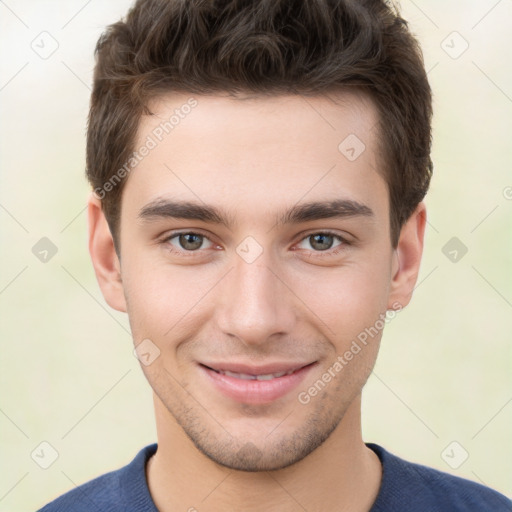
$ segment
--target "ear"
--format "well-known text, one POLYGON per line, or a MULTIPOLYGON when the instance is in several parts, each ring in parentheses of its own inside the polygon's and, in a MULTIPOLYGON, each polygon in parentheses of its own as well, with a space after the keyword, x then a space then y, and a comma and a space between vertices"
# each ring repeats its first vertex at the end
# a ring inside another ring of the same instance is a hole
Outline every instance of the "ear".
POLYGON ((92 192, 88 201, 89 250, 97 280, 103 295, 106 301, 112 308, 122 312, 126 312, 126 306, 121 276, 121 271, 120 262, 115 250, 113 239, 109 227, 102 209, 101 201, 92 192))
POLYGON ((400 309, 406 306, 410 301, 418 276, 423 249, 425 227, 426 223, 426 208, 424 203, 420 202, 413 213, 401 229, 400 235, 397 247, 394 252, 391 287, 388 302, 388 309, 400 309))

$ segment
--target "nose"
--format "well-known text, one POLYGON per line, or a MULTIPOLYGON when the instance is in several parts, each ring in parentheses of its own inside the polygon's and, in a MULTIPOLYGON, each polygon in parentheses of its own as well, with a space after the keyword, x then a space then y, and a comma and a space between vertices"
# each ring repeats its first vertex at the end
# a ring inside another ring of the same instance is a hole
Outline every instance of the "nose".
POLYGON ((269 259, 264 252, 256 261, 249 263, 236 255, 233 269, 224 281, 219 298, 216 302, 216 316, 219 329, 226 334, 237 338, 246 345, 261 345, 268 343, 269 337, 277 335, 289 335, 293 330, 296 315, 293 300, 294 296, 269 259))

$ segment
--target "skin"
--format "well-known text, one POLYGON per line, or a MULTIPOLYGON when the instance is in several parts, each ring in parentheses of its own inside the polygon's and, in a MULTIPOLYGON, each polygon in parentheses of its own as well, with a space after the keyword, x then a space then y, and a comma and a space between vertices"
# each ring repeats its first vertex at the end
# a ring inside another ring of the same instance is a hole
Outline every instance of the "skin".
MULTIPOLYGON (((161 353, 149 366, 141 366, 153 390, 159 449, 146 468, 150 491, 159 510, 240 511, 369 510, 378 493, 381 477, 380 461, 361 439, 361 391, 375 364, 382 330, 366 344, 307 405, 298 401, 298 393, 311 387, 349 348, 360 332, 374 325, 383 312, 407 306, 417 279, 421 257, 426 216, 422 202, 402 228, 397 248, 391 246, 388 193, 378 149, 377 112, 369 98, 346 92, 331 96, 291 96, 242 99, 222 95, 194 96, 199 103, 129 175, 122 197, 118 256, 98 199, 91 194, 88 209, 90 234, 89 247, 97 278, 106 301, 114 309, 128 313, 135 346, 148 338, 161 353), (316 362, 298 388, 268 404, 241 403, 223 395, 205 378, 198 365, 206 361, 232 361, 259 364, 288 361, 316 362), (163 217, 140 218, 141 209, 156 200, 168 199, 212 205, 228 213, 233 223, 229 227, 211 222, 163 217), (373 214, 319 219, 281 225, 276 222, 281 214, 299 203, 347 199, 365 205, 373 214), (337 147, 349 134, 356 134, 367 148, 352 162, 337 147), (250 235, 263 251, 253 262, 247 262, 236 249, 250 235), (193 248, 173 233, 177 230, 204 235, 193 248), (330 230, 335 235, 322 240, 330 248, 322 250, 313 235, 330 230)), ((141 118, 136 147, 191 96, 173 93, 151 102, 152 115, 141 118)))

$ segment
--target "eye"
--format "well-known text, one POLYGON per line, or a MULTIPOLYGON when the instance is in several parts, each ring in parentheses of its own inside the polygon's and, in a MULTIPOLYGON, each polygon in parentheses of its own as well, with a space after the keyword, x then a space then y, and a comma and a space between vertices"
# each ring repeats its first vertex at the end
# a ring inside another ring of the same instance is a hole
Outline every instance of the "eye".
MULTIPOLYGON (((328 251, 334 247, 338 247, 342 245, 348 245, 348 242, 344 238, 339 235, 329 232, 320 232, 316 233, 312 233, 301 240, 300 244, 308 243, 312 247, 314 252, 319 252, 328 251), (340 242, 336 245, 333 245, 336 239, 340 242)), ((299 247, 304 248, 307 250, 311 250, 306 247, 299 247)))
MULTIPOLYGON (((161 241, 171 253, 187 256, 194 256, 204 250, 213 248, 215 245, 206 235, 196 232, 179 232, 171 234, 161 241)), ((321 253, 331 254, 338 251, 331 249, 342 248, 351 244, 346 239, 338 234, 327 231, 323 231, 310 234, 303 238, 296 247, 318 254, 321 253)))
POLYGON ((171 252, 195 252, 202 249, 210 248, 213 244, 206 236, 199 233, 191 232, 183 232, 172 234, 163 240, 164 243, 171 245, 171 252), (211 245, 207 247, 203 247, 204 242, 208 242, 211 245))

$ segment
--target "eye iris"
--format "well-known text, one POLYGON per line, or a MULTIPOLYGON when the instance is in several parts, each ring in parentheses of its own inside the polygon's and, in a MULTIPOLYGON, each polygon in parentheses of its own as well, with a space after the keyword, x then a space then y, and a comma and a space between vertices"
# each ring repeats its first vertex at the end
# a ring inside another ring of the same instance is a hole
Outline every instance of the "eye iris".
POLYGON ((202 237, 203 236, 191 233, 184 234, 180 234, 179 239, 180 245, 185 249, 190 250, 194 250, 200 248, 202 244, 202 237))
POLYGON ((328 234, 318 234, 310 236, 311 246, 320 251, 326 250, 332 247, 333 241, 333 236, 328 234), (326 239, 328 240, 326 243, 326 239))

